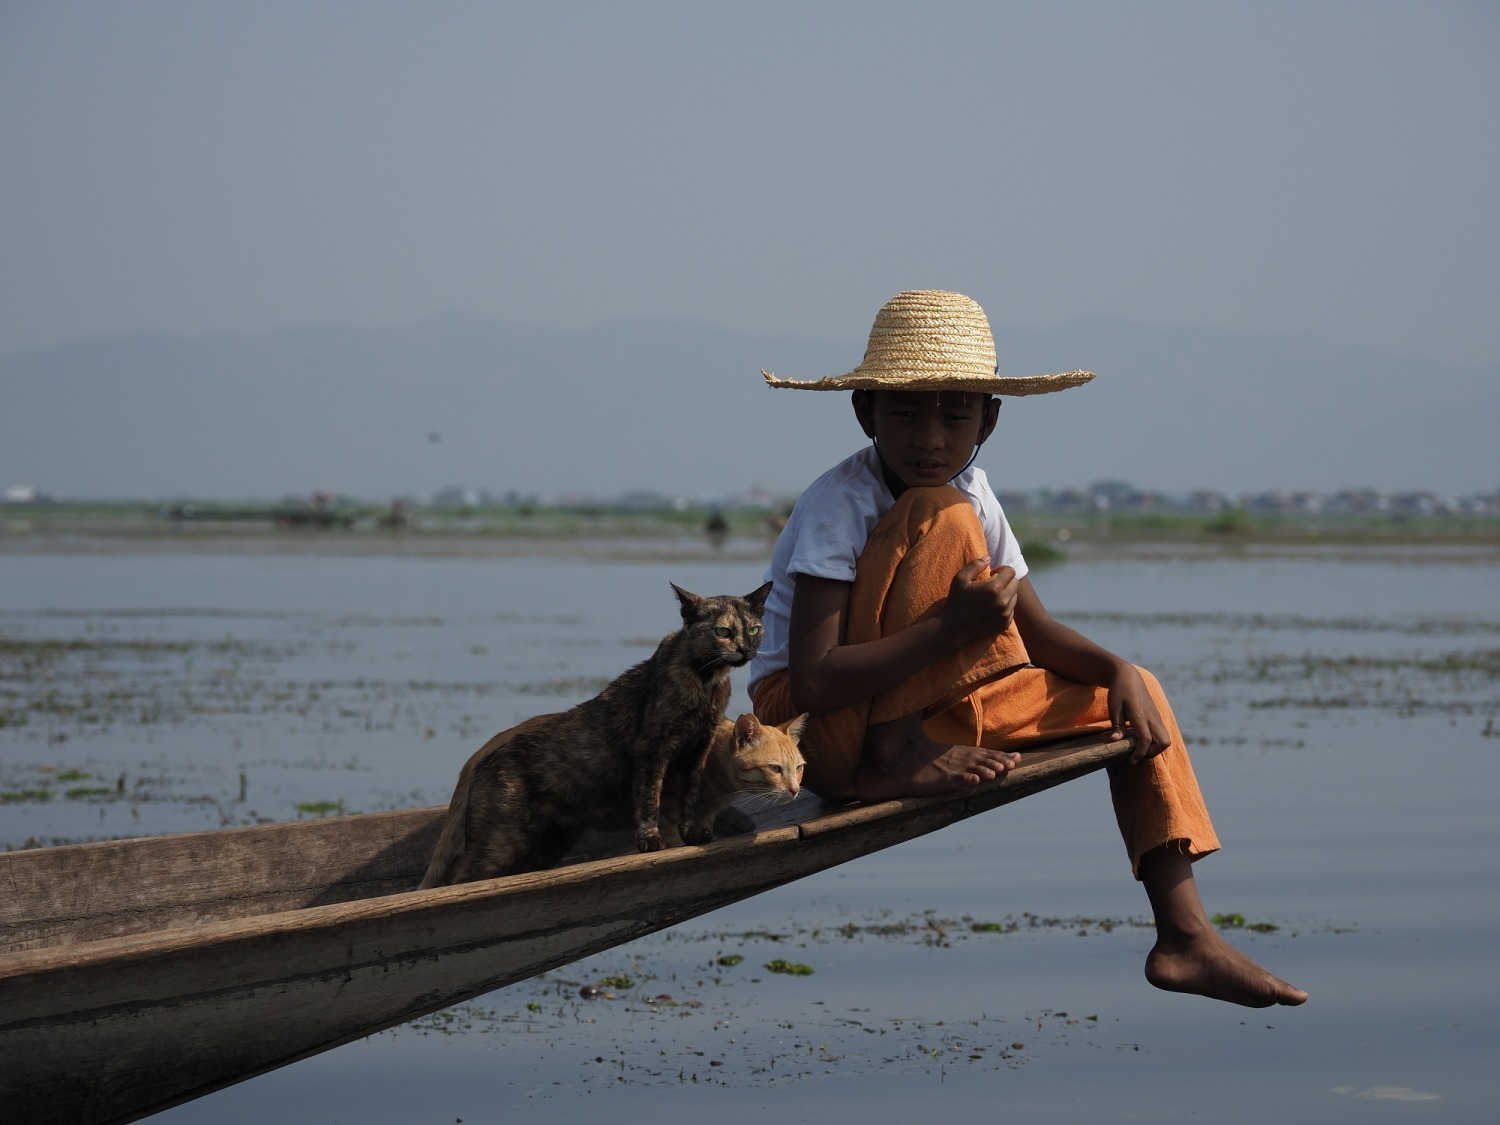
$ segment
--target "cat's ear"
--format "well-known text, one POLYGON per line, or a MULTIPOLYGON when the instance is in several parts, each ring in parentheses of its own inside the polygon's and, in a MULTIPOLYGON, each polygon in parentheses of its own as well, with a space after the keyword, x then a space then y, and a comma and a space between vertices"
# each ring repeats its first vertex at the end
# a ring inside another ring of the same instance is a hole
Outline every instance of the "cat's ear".
POLYGON ((752 713, 742 713, 737 719, 735 723, 734 735, 737 742, 744 744, 755 742, 762 736, 762 726, 752 713))
POLYGON ((743 600, 752 606, 756 612, 762 612, 766 600, 774 584, 769 581, 754 591, 744 596, 743 600))
POLYGON ((679 601, 682 617, 685 622, 691 622, 697 619, 700 615, 703 598, 671 583, 673 589, 679 601))
POLYGON ((804 713, 789 721, 779 726, 794 742, 799 742, 810 717, 810 713, 804 713))

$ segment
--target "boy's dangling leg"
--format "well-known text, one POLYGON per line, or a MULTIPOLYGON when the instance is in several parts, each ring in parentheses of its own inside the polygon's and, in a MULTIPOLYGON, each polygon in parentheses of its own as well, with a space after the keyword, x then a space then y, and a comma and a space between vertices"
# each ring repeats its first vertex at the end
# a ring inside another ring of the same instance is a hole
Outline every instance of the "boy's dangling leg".
MULTIPOLYGON (((1139 668, 1149 692, 1172 738, 1171 746, 1142 763, 1115 763, 1108 771, 1116 819, 1133 870, 1138 874, 1141 857, 1156 847, 1171 846, 1196 859, 1220 847, 1171 706, 1154 675, 1139 668)), ((1110 730, 1107 690, 1067 680, 1041 668, 1028 667, 983 686, 965 702, 981 712, 981 740, 988 745, 1015 750, 1093 730, 1110 730)))
MULTIPOLYGON (((1155 677, 1141 668, 1146 685, 1171 735, 1171 745, 1153 758, 1134 764, 1124 762, 1109 766, 1110 787, 1117 821, 1133 868, 1148 895, 1157 925, 1157 940, 1146 961, 1145 974, 1150 983, 1165 990, 1192 993, 1252 1007, 1302 1004, 1309 994, 1276 977, 1227 943, 1206 915, 1195 883, 1192 862, 1220 847, 1173 712, 1155 677)), ((1068 681, 1042 669, 1026 668, 981 688, 968 701, 983 712, 984 741, 998 746, 1024 746, 1090 729, 1109 730, 1107 691, 1068 681)))

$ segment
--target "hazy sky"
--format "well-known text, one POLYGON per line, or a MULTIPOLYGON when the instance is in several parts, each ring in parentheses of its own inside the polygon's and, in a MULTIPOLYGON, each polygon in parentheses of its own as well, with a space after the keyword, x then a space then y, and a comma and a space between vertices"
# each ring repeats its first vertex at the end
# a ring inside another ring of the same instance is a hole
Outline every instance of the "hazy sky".
POLYGON ((1101 312, 1153 323, 1302 331, 1448 362, 1500 363, 1500 5, 1489 3, 605 4, 0 2, 0 352, 141 329, 183 333, 333 321, 359 325, 415 322, 447 308, 534 324, 584 326, 623 316, 678 316, 862 342, 874 309, 895 290, 932 286, 969 292, 1000 322, 1043 325, 1101 312))

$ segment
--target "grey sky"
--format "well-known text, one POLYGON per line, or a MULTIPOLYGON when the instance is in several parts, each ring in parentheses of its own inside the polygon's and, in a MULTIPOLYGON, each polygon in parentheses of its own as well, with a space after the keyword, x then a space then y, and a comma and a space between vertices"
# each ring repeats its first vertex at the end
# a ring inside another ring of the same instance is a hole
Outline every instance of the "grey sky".
MULTIPOLYGON (((722 468, 717 490, 762 482, 793 491, 857 440, 845 409, 818 423, 806 396, 755 402, 758 366, 816 376, 857 363, 874 310, 894 291, 936 286, 975 296, 999 327, 1002 366, 1009 374, 1091 365, 1102 372, 1066 409, 1026 411, 988 458, 1016 485, 1081 484, 1105 474, 1159 487, 1494 487, 1494 459, 1485 451, 1500 413, 1500 3, 556 4, 434 3, 0 3, 0 356, 127 332, 185 335, 326 323, 372 328, 422 324, 449 310, 533 328, 585 329, 637 317, 637 353, 577 373, 568 401, 647 369, 672 321, 784 336, 787 354, 679 357, 678 386, 638 409, 599 389, 568 424, 566 467, 547 454, 549 417, 526 420, 541 452, 522 459, 513 420, 496 416, 520 399, 479 363, 440 400, 418 373, 358 431, 318 432, 272 451, 219 436, 229 401, 209 382, 173 402, 145 401, 148 373, 108 357, 95 370, 120 375, 119 399, 0 386, 0 485, 30 483, 65 495, 264 494, 316 482, 368 494, 424 493, 445 484, 509 487, 680 486, 683 435, 710 408, 775 433, 779 453, 722 468), (1222 330, 1234 355, 1202 359, 1204 331, 1222 330), (1320 365, 1318 340, 1371 349, 1320 365), (1270 378, 1289 340, 1303 340, 1298 363, 1270 378), (457 404, 506 404, 470 418, 457 404), (428 430, 443 430, 442 468, 428 430)), ((253 375, 232 408, 244 412, 258 390, 253 375)))
POLYGON ((972 293, 997 320, 1040 325, 1098 312, 1152 322, 1303 331, 1451 362, 1491 365, 1499 360, 1500 6, 1479 3, 739 4, 17 3, 0 4, 0 352, 134 329, 199 332, 311 322, 406 323, 449 308, 531 323, 577 326, 632 315, 692 316, 723 324, 860 340, 877 305, 897 289, 931 285, 972 293))

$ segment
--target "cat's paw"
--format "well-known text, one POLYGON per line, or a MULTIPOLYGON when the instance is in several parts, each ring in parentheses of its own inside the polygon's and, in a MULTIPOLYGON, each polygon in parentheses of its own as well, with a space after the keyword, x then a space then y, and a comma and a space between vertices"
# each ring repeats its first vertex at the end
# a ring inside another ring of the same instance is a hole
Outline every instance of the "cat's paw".
POLYGON ((637 844, 639 852, 653 852, 662 850, 663 842, 659 831, 653 830, 638 834, 637 844))
POLYGON ((683 840, 690 845, 702 845, 711 842, 714 837, 712 828, 694 824, 682 826, 681 833, 683 840))

